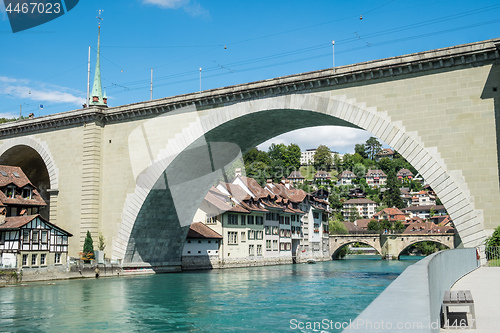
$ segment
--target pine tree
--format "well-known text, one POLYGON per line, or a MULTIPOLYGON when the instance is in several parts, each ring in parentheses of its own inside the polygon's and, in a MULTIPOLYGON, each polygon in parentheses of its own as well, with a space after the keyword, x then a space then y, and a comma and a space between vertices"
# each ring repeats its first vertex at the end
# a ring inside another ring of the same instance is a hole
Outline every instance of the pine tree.
POLYGON ((400 209, 405 207, 404 203, 401 197, 401 192, 397 182, 396 173, 392 169, 387 176, 387 180, 386 189, 383 195, 383 201, 385 205, 390 208, 393 207, 399 208, 400 209))
POLYGON ((89 231, 87 231, 86 237, 84 241, 83 252, 83 256, 88 259, 93 259, 95 258, 94 254, 93 241, 91 235, 89 231))

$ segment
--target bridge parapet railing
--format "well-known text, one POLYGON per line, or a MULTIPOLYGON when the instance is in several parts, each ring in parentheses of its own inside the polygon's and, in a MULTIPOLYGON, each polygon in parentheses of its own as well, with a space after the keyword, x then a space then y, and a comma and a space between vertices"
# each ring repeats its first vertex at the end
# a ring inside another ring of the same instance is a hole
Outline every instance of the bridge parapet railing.
POLYGON ((500 265, 500 246, 486 246, 485 251, 486 257, 488 264, 488 266, 493 267, 499 267, 500 265))

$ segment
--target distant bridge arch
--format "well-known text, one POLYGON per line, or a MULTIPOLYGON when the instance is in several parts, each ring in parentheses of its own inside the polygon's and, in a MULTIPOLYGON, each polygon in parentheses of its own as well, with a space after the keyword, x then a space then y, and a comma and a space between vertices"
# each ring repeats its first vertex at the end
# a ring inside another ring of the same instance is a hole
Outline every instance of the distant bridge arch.
POLYGON ((341 248, 349 244, 358 242, 366 244, 372 247, 385 259, 390 259, 399 258, 402 252, 409 247, 420 242, 428 242, 428 241, 444 245, 451 249, 455 248, 456 240, 456 235, 448 233, 438 233, 434 234, 356 234, 334 235, 330 235, 330 255, 334 260, 341 248))
POLYGON ((383 255, 380 239, 380 236, 378 234, 368 235, 330 235, 330 254, 332 259, 335 259, 340 250, 345 246, 348 246, 349 244, 360 243, 365 244, 375 249, 379 255, 383 255))

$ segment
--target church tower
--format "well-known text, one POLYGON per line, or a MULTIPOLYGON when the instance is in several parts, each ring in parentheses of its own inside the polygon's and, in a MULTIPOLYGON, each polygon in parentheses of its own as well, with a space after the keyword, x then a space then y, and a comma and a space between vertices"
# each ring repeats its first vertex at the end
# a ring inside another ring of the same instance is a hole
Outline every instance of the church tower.
MULTIPOLYGON (((107 97, 103 95, 101 82, 100 63, 100 30, 101 26, 99 21, 98 30, 98 38, 97 51, 97 55, 93 87, 91 95, 90 106, 103 106, 107 107, 107 97)), ((99 17, 98 18, 99 20, 103 20, 99 17)))

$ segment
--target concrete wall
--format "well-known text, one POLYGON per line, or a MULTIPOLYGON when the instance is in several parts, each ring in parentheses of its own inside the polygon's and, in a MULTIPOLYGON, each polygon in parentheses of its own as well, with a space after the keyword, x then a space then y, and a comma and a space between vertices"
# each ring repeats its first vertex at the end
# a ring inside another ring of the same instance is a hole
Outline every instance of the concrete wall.
POLYGON ((382 332, 393 331, 416 332, 440 332, 440 314, 444 291, 449 289, 460 278, 478 267, 479 262, 476 258, 476 252, 475 248, 442 251, 427 257, 409 267, 378 296, 357 318, 353 320, 351 326, 344 331, 349 332, 353 331, 360 332, 382 332))

